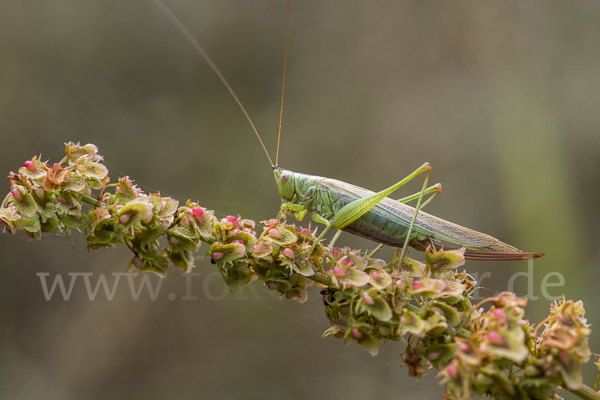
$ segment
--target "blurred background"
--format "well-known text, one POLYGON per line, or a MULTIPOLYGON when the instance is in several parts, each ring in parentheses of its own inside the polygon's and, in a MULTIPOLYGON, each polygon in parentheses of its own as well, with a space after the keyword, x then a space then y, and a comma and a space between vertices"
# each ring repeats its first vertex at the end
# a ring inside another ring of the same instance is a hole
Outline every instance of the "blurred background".
MULTIPOLYGON (((600 133, 600 5, 595 1, 461 2, 304 0, 292 3, 288 74, 279 165, 296 171, 335 178, 377 191, 390 186, 428 160, 433 166, 433 183, 442 182, 445 191, 427 208, 429 213, 492 235, 523 250, 547 254, 536 262, 466 263, 468 271, 483 279, 477 295, 485 298, 507 289, 512 276, 516 293, 532 297, 526 316, 537 323, 546 317, 552 300, 561 297, 584 301, 592 328, 591 349, 600 350, 600 292, 595 288, 600 278, 600 133)), ((48 287, 59 273, 68 287, 73 273, 91 273, 92 288, 103 273, 111 286, 131 258, 128 250, 85 252, 83 235, 74 232, 71 236, 48 236, 31 244, 19 235, 0 234, 0 397, 26 399, 208 398, 212 399, 441 398, 444 389, 436 384, 435 370, 417 384, 400 365, 402 345, 389 342, 376 358, 354 345, 345 348, 339 339, 319 337, 328 326, 316 287, 305 305, 276 298, 258 282, 231 296, 207 258, 199 260, 192 280, 172 270, 153 299, 146 289, 134 302, 126 278, 120 279, 111 302, 102 291, 90 302, 82 276, 77 276, 68 302, 57 291, 47 302, 38 273, 47 273, 48 287)), ((245 118, 216 75, 173 26, 149 1, 0 0, 0 172, 15 171, 34 155, 58 162, 67 141, 97 144, 114 179, 127 174, 144 189, 184 200, 191 198, 223 215, 234 214, 259 221, 277 216, 279 197, 268 162, 245 118)), ((271 154, 275 155, 284 56, 286 5, 283 0, 164 0, 224 73, 250 114, 271 154)), ((344 234, 338 243, 366 249, 374 244, 344 234)), ((583 374, 588 385, 594 381, 596 367, 590 361, 583 374)), ((399 198, 419 190, 421 180, 400 191, 399 198)), ((159 279, 151 276, 149 282, 155 288, 159 279)), ((392 249, 379 253, 389 259, 392 249)))

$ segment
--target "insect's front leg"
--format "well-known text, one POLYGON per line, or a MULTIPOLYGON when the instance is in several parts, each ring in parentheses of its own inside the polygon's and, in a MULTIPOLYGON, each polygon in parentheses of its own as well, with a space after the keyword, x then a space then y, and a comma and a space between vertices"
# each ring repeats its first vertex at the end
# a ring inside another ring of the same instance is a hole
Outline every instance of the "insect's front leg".
POLYGON ((303 204, 291 203, 282 203, 277 217, 277 221, 281 221, 280 220, 283 215, 287 210, 294 211, 295 213, 296 219, 301 220, 303 220, 302 219, 306 213, 306 208, 303 204))
POLYGON ((333 223, 327 219, 316 213, 312 213, 311 216, 313 220, 319 223, 326 225, 326 226, 322 233, 318 236, 316 240, 313 244, 308 254, 309 258, 316 246, 323 239, 325 235, 328 231, 333 225, 333 223))

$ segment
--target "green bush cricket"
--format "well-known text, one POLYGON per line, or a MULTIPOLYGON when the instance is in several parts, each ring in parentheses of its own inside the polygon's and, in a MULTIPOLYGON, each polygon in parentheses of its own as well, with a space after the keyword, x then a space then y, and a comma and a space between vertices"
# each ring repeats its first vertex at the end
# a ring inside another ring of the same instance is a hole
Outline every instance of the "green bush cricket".
MULTIPOLYGON (((447 221, 421 211, 441 190, 441 185, 427 186, 431 171, 431 165, 427 162, 405 178, 390 187, 379 192, 375 192, 338 180, 299 173, 283 169, 277 165, 278 153, 274 164, 259 134, 247 112, 223 75, 198 43, 176 17, 158 0, 152 0, 159 10, 170 20, 207 62, 224 84, 240 107, 251 125, 273 169, 276 182, 282 201, 278 218, 291 211, 300 221, 308 210, 311 214, 312 219, 327 226, 317 239, 314 246, 322 240, 329 229, 336 228, 337 232, 331 242, 332 247, 342 230, 368 239, 380 244, 373 253, 383 245, 387 245, 401 248, 400 258, 404 255, 408 246, 424 252, 428 246, 436 248, 434 241, 444 241, 466 248, 465 258, 481 260, 521 260, 542 257, 541 253, 523 252, 491 236, 447 221), (423 172, 427 173, 421 191, 413 195, 397 200, 387 197, 396 190, 423 172), (417 205, 413 208, 404 203, 417 199, 417 205), (429 198, 423 202, 423 196, 431 193, 429 198)), ((288 0, 288 18, 286 38, 286 51, 282 96, 282 111, 286 78, 290 9, 288 0)), ((279 129, 281 133, 281 111, 279 129)), ((279 149, 279 135, 277 147, 277 153, 279 149)))

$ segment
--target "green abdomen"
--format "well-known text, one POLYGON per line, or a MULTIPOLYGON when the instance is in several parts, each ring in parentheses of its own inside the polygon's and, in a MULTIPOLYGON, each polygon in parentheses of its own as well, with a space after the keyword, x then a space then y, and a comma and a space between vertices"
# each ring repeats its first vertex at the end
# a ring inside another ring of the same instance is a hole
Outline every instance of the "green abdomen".
MULTIPOLYGON (((407 220, 397 213, 390 212, 383 204, 378 204, 354 222, 342 229, 343 231, 360 236, 376 242, 391 246, 400 247, 404 244, 412 215, 403 216, 409 218, 407 220)), ((324 202, 320 204, 330 204, 332 208, 336 211, 352 201, 356 200, 356 197, 346 195, 342 193, 332 193, 328 191, 327 193, 322 193, 324 202)), ((416 225, 412 231, 410 236, 410 240, 416 239, 420 241, 425 240, 429 237, 428 233, 419 229, 416 225)))
MULTIPOLYGON (((408 231, 408 225, 401 220, 388 213, 382 212, 378 209, 372 209, 356 221, 341 230, 384 244, 397 247, 401 247, 405 242, 408 231)), ((420 241, 427 239, 428 235, 413 228, 410 236, 410 240, 416 239, 420 241)))

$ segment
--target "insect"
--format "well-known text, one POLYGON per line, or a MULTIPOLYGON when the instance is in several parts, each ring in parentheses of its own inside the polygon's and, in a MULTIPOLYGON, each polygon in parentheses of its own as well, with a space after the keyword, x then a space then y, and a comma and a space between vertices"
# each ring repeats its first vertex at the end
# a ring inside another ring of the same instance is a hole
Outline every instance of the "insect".
MULTIPOLYGON (((245 109, 223 75, 198 43, 176 17, 158 0, 151 0, 157 7, 178 29, 213 69, 241 108, 253 129, 272 167, 282 202, 278 218, 290 212, 301 220, 308 211, 312 219, 325 225, 315 244, 320 242, 331 227, 337 231, 330 245, 334 244, 342 230, 366 238, 380 244, 387 245, 402 248, 401 258, 408 246, 423 251, 429 246, 436 248, 438 241, 445 241, 466 248, 465 258, 483 260, 521 260, 542 257, 541 253, 523 252, 489 235, 469 229, 426 213, 421 210, 441 192, 441 185, 427 186, 431 170, 429 163, 424 164, 408 176, 390 187, 379 192, 375 192, 338 180, 305 174, 283 169, 278 166, 278 152, 274 164, 259 134, 245 109), (426 174, 422 190, 418 193, 399 200, 394 200, 387 196, 423 172, 426 174), (405 203, 416 199, 418 204, 413 208, 405 203), (422 201, 426 194, 432 194, 426 201, 422 201)), ((282 96, 282 111, 285 89, 285 72, 287 68, 287 55, 289 32, 289 18, 290 8, 288 3, 288 27, 286 37, 286 52, 282 96)), ((280 118, 280 133, 282 112, 280 118)), ((279 134, 277 150, 279 149, 279 134)))

